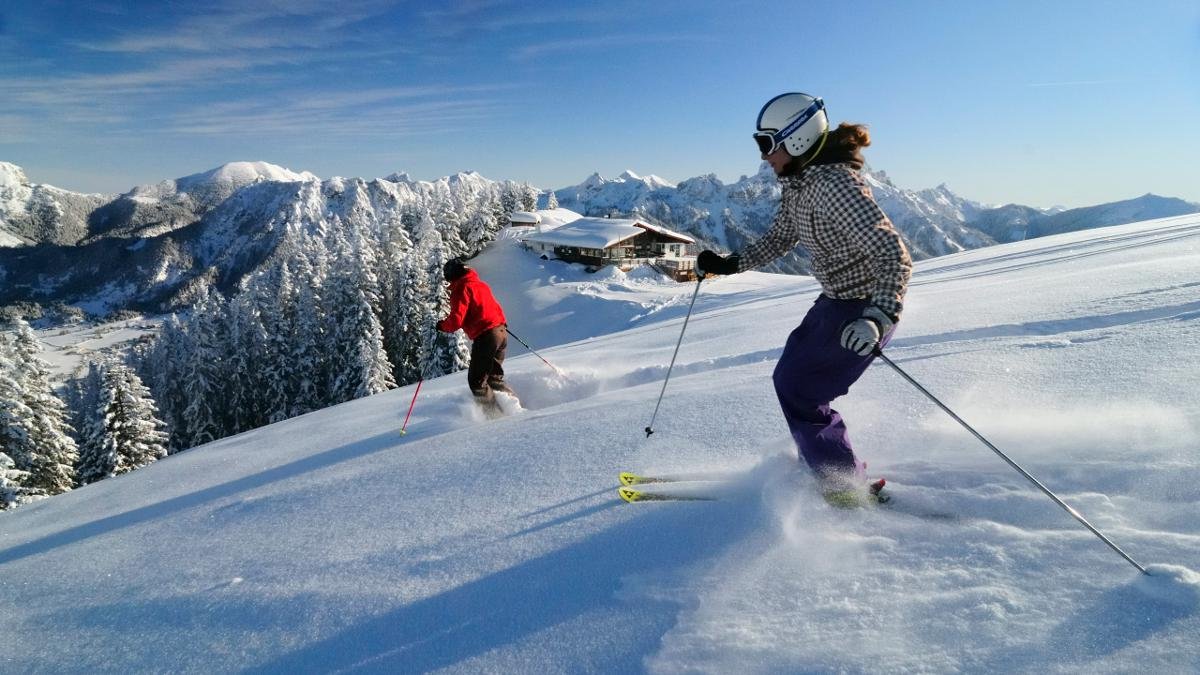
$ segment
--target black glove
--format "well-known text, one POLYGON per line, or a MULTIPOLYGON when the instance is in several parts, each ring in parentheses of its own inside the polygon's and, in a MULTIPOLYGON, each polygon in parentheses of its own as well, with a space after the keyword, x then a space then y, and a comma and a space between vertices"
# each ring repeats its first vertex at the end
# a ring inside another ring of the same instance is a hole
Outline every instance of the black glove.
POLYGON ((703 274, 730 275, 738 272, 739 256, 735 254, 728 256, 722 256, 710 250, 704 250, 699 255, 697 259, 697 266, 703 274))

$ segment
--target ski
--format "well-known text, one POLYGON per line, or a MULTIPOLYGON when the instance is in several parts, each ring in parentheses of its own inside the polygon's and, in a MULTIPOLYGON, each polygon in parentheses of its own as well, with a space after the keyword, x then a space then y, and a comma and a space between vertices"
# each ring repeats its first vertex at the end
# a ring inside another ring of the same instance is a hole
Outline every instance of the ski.
POLYGON ((624 486, 701 481, 719 481, 727 479, 729 475, 716 472, 689 472, 667 473, 650 476, 637 474, 632 472, 620 472, 619 477, 620 483, 624 486))
POLYGON ((717 501, 719 497, 709 494, 670 492, 626 486, 618 487, 618 493, 622 500, 629 503, 652 501, 717 501))

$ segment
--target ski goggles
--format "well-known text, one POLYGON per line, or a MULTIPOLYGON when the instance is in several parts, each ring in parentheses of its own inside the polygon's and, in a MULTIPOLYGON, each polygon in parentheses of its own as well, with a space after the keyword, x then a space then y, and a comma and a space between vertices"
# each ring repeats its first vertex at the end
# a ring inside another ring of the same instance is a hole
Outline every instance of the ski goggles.
POLYGON ((787 138, 824 109, 823 99, 815 98, 812 104, 781 130, 762 130, 752 134, 762 155, 770 155, 777 151, 784 141, 787 138))

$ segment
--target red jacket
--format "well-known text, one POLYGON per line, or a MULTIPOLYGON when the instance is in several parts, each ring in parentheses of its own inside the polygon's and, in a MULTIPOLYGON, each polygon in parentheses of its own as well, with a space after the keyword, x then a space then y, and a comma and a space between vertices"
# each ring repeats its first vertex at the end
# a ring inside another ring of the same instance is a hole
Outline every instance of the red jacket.
POLYGON ((437 323, 437 329, 446 332, 453 332, 461 328, 473 340, 486 331, 506 323, 506 318, 500 305, 495 299, 489 286, 479 278, 474 270, 468 269, 464 275, 450 283, 450 315, 437 323))

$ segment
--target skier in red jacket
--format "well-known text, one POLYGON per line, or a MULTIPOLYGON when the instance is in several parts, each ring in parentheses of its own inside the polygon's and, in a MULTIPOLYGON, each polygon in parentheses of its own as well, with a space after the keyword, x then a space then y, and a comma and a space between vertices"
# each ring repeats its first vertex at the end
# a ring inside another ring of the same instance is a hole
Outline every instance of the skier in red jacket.
POLYGON ((438 329, 449 333, 462 329, 473 342, 468 370, 468 384, 477 401, 490 413, 499 413, 494 391, 514 394, 504 379, 503 363, 507 345, 507 325, 503 310, 486 283, 481 280, 476 272, 458 259, 452 259, 443 266, 444 277, 450 285, 450 314, 436 324, 438 329))

